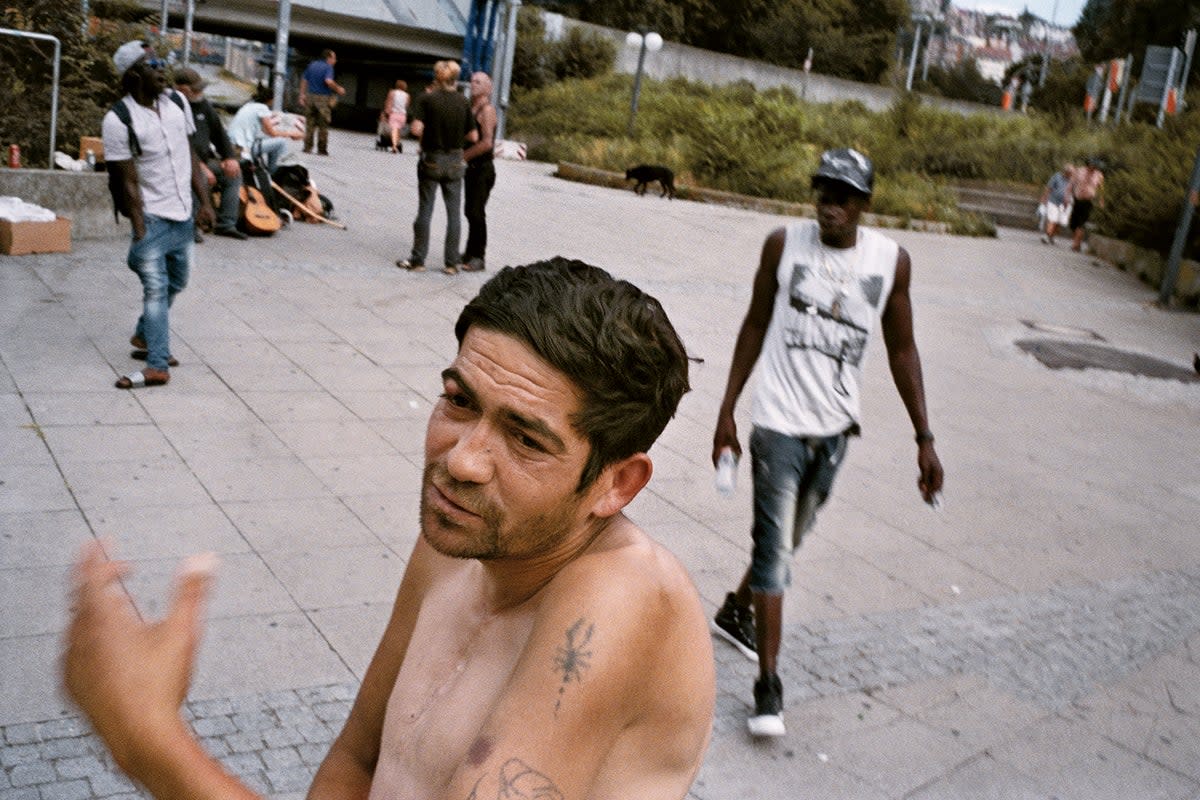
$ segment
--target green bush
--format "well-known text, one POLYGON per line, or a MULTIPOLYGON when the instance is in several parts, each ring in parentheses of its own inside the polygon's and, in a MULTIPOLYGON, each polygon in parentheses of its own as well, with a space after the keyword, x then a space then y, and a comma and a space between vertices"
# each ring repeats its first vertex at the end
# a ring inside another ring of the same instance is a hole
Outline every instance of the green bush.
POLYGON ((576 78, 589 78, 604 75, 611 71, 616 59, 616 45, 609 39, 592 32, 586 32, 580 28, 572 28, 561 41, 556 43, 554 49, 554 72, 559 79, 576 78))
POLYGON ((906 218, 946 221, 954 232, 988 235, 995 230, 988 220, 960 212, 950 181, 977 180, 1037 191, 1062 162, 1098 154, 1108 160, 1106 206, 1094 215, 1099 231, 1164 251, 1169 247, 1200 132, 1200 109, 1169 120, 1162 130, 1136 121, 1116 127, 1087 126, 1078 113, 1073 121, 1054 112, 961 114, 924 105, 917 95, 903 95, 886 112, 876 113, 853 101, 829 104, 807 103, 784 91, 756 91, 745 82, 722 87, 698 85, 680 79, 643 81, 635 138, 626 135, 632 79, 626 75, 611 75, 585 80, 568 80, 522 94, 510 110, 509 126, 513 136, 530 142, 530 157, 620 171, 636 163, 662 163, 675 170, 678 182, 764 197, 796 201, 810 200, 809 178, 823 149, 853 145, 874 159, 879 177, 873 205, 876 212, 906 218))
POLYGON ((1002 91, 1001 87, 980 75, 975 58, 967 58, 955 66, 947 67, 932 64, 929 68, 927 80, 917 82, 917 88, 922 92, 990 105, 1000 105, 1002 91))
POLYGON ((1108 150, 1102 152, 1107 164, 1104 192, 1105 206, 1094 211, 1093 218, 1104 233, 1165 253, 1170 250, 1200 140, 1200 111, 1169 119, 1161 130, 1149 125, 1123 126, 1124 136, 1114 137, 1108 150))

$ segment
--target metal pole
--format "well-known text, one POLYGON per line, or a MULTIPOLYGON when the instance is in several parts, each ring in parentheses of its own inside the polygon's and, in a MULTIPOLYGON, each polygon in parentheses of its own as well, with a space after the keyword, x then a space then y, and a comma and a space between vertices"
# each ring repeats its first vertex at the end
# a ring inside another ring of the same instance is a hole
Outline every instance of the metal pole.
POLYGON ((502 65, 501 79, 498 83, 497 126, 495 134, 496 139, 504 139, 506 129, 505 124, 510 98, 510 92, 515 51, 517 43, 516 29, 519 10, 522 4, 521 0, 508 0, 507 5, 505 25, 505 44, 502 65))
POLYGON ((641 81, 646 51, 646 32, 641 32, 641 41, 633 91, 631 101, 631 110, 628 128, 628 136, 634 137, 636 115, 637 115, 641 81))
POLYGON ((160 42, 165 42, 166 38, 169 19, 168 8, 168 0, 162 0, 161 5, 160 42))
POLYGON ((88 0, 82 0, 81 5, 82 14, 81 35, 87 36, 88 26, 90 14, 89 4, 88 0))
POLYGON ((290 27, 290 0, 280 0, 277 21, 277 36, 275 48, 275 59, 273 81, 273 92, 272 109, 277 112, 283 111, 284 84, 287 68, 288 42, 290 27))
POLYGON ((1195 29, 1189 29, 1186 34, 1185 39, 1185 62, 1183 74, 1179 82, 1179 88, 1178 99, 1180 110, 1183 106, 1184 96, 1191 68, 1194 51, 1197 37, 1197 33, 1195 29))
POLYGON ((1133 56, 1131 52, 1126 58, 1122 76, 1122 80, 1114 119, 1114 126, 1120 123, 1123 109, 1124 109, 1129 86, 1132 80, 1133 56))
POLYGON ((920 44, 921 34, 921 22, 917 22, 911 54, 908 69, 906 84, 906 91, 911 91, 913 83, 917 56, 920 44))
POLYGON ((1182 205, 1175 235, 1163 276, 1159 297, 1159 304, 1164 307, 1168 307, 1173 296, 1182 258, 1182 254, 1187 241, 1192 218, 1196 210, 1192 203, 1193 194, 1200 191, 1200 150, 1198 150, 1189 182, 1186 196, 1182 205))
POLYGON ((190 61, 191 45, 191 40, 193 29, 195 6, 195 0, 187 0, 186 7, 183 46, 183 55, 182 62, 185 67, 189 65, 190 61))
POLYGON ((54 54, 52 74, 51 116, 49 130, 49 136, 48 169, 54 170, 54 154, 56 147, 57 116, 59 93, 61 53, 61 41, 53 35, 4 28, 0 28, 0 34, 52 42, 54 46, 54 54))
POLYGON ((925 49, 922 55, 922 71, 921 78, 923 83, 928 82, 928 74, 930 62, 931 47, 933 39, 934 30, 931 22, 931 26, 930 34, 927 40, 925 49))

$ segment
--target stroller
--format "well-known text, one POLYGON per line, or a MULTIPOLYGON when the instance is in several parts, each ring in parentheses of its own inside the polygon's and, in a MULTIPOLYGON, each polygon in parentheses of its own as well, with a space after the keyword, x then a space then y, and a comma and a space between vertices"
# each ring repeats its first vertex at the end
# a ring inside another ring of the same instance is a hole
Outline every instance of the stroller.
POLYGON ((392 145, 391 138, 391 129, 386 114, 381 114, 377 128, 377 137, 375 143, 375 149, 378 151, 390 151, 392 145))

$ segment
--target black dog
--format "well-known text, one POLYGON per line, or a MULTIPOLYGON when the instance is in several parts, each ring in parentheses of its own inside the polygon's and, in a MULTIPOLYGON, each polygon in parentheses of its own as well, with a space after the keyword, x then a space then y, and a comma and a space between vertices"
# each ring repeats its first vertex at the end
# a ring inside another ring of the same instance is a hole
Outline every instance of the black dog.
POLYGON ((659 165, 639 165, 626 171, 626 180, 636 180, 637 182, 634 188, 635 193, 640 195, 644 194, 649 183, 658 180, 662 189, 660 197, 669 195, 673 200, 675 193, 674 174, 669 168, 659 165))

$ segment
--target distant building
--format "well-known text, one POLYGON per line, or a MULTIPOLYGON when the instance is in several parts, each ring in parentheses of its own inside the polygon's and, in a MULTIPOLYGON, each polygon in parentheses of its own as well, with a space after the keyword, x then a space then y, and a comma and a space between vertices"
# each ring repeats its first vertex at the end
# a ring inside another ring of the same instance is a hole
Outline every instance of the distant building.
POLYGON ((932 21, 933 30, 928 41, 928 58, 930 64, 951 68, 970 58, 975 59, 981 76, 1000 85, 1007 69, 1013 64, 1035 54, 1047 53, 1052 59, 1063 60, 1079 54, 1070 28, 1052 24, 1031 14, 1014 17, 1009 15, 957 8, 940 0, 913 0, 914 15, 922 14, 932 21))

